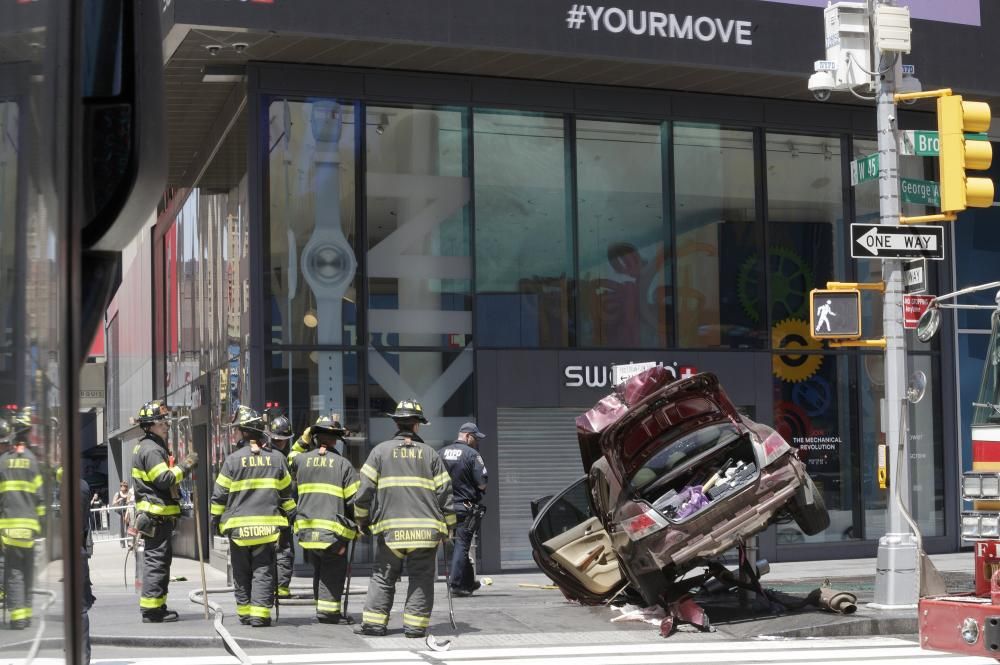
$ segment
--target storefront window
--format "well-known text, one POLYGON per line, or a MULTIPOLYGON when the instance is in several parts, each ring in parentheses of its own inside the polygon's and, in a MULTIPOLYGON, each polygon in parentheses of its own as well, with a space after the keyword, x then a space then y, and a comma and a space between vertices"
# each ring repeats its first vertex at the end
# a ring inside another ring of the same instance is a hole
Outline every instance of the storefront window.
POLYGON ((753 132, 690 124, 674 124, 674 170, 677 241, 677 346, 684 348, 763 348, 767 345, 762 240, 756 210, 753 132))
POLYGON ((579 303, 578 345, 623 348, 666 346, 672 330, 673 317, 671 251, 667 240, 671 235, 664 219, 662 152, 665 131, 661 125, 580 120, 576 124, 576 160, 578 227, 579 303))
POLYGON ((770 302, 770 320, 775 327, 794 321, 809 324, 809 292, 842 274, 845 264, 845 254, 842 240, 844 229, 841 147, 839 138, 768 133, 766 144, 766 163, 768 206, 768 290, 770 302))
POLYGON ((386 349, 370 349, 368 353, 369 395, 369 441, 374 445, 393 436, 396 430, 394 423, 387 414, 392 412, 399 401, 414 397, 421 405, 429 424, 421 425, 420 436, 430 445, 437 448, 454 440, 462 424, 472 418, 475 412, 473 390, 473 355, 471 349, 439 352, 411 351, 394 351, 386 349))
POLYGON ((567 194, 568 166, 563 117, 478 110, 474 113, 476 286, 478 345, 483 346, 522 347, 560 347, 570 345, 570 296, 573 277, 572 222, 567 194))
POLYGON ((273 100, 267 108, 269 126, 268 189, 269 206, 266 217, 265 286, 272 338, 280 343, 334 345, 356 343, 357 281, 355 187, 355 109, 350 102, 327 99, 293 101, 273 100))
POLYGON ((853 429, 853 402, 850 384, 850 357, 845 355, 818 355, 800 356, 803 360, 796 373, 790 373, 776 354, 774 358, 775 382, 774 426, 796 451, 822 495, 831 519, 830 527, 815 536, 805 536, 793 522, 778 527, 778 544, 783 545, 805 542, 833 542, 860 538, 854 472, 857 463, 853 429))
POLYGON ((366 133, 366 207, 368 250, 367 259, 370 343, 374 346, 464 347, 472 337, 472 278, 469 161, 467 153, 467 111, 368 107, 366 133))

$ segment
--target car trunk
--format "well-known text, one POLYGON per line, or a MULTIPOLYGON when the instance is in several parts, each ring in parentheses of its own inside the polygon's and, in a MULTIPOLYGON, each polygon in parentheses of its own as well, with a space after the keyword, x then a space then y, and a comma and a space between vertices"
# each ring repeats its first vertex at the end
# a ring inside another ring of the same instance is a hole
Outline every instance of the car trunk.
POLYGON ((672 522, 683 523, 709 510, 719 502, 727 500, 754 484, 760 473, 750 434, 726 420, 689 433, 662 448, 634 473, 631 481, 642 499, 646 500, 658 512, 672 522))

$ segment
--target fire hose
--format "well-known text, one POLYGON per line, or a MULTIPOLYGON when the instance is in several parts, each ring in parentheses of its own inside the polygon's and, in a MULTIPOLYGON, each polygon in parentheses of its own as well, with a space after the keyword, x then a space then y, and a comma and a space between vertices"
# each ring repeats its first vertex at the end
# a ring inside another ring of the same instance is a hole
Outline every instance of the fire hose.
MULTIPOLYGON (((213 626, 217 634, 222 638, 226 651, 236 658, 244 665, 251 665, 252 661, 239 645, 223 624, 224 613, 218 604, 204 596, 202 589, 195 589, 189 593, 188 597, 191 602, 205 606, 213 611, 214 615, 213 626)), ((230 586, 220 588, 209 588, 204 590, 204 594, 223 593, 233 593, 234 589, 230 586)))

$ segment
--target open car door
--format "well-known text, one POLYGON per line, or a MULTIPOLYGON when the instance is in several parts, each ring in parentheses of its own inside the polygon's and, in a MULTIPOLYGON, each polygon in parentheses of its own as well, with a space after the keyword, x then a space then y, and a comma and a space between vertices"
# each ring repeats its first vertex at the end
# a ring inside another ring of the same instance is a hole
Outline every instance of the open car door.
POLYGON ((600 604, 617 594, 626 583, 612 547, 611 539, 598 518, 593 513, 590 503, 588 478, 584 476, 547 502, 537 515, 529 534, 535 561, 546 574, 563 592, 567 598, 587 604, 600 604))

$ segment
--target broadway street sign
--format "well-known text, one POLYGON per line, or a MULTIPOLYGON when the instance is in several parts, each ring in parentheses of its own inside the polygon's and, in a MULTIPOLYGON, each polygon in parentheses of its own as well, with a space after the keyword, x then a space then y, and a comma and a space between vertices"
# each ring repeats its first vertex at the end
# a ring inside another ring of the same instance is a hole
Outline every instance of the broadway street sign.
POLYGON ((944 259, 943 226, 916 226, 908 227, 851 223, 851 254, 853 258, 882 259, 905 258, 925 258, 939 261, 944 259))

